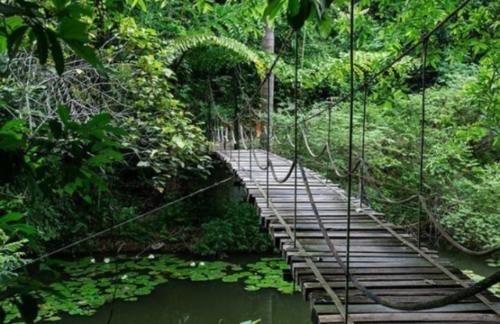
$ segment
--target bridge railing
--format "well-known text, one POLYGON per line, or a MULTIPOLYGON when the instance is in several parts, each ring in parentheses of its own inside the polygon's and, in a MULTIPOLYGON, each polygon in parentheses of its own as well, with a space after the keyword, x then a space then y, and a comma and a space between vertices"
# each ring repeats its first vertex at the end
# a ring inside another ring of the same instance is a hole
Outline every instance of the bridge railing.
MULTIPOLYGON (((270 101, 265 112, 266 122, 265 141, 254 141, 258 131, 241 123, 241 112, 236 99, 234 119, 226 122, 218 115, 214 140, 216 147, 229 153, 231 159, 235 158, 240 169, 241 149, 245 138, 249 139, 247 147, 250 161, 262 170, 266 170, 266 198, 269 207, 269 181, 271 174, 277 182, 287 182, 293 173, 294 185, 297 189, 298 171, 303 169, 299 154, 302 144, 309 155, 316 160, 326 155, 332 169, 338 177, 347 179, 347 255, 349 255, 351 209, 354 178, 358 178, 359 209, 367 208, 366 184, 377 186, 370 176, 370 166, 365 155, 367 102, 370 88, 377 83, 384 74, 405 57, 420 49, 421 59, 421 94, 418 174, 419 178, 417 192, 397 201, 381 195, 379 199, 392 204, 405 204, 414 200, 418 205, 417 248, 421 247, 422 228, 424 215, 453 246, 471 254, 484 255, 499 251, 500 246, 480 251, 473 251, 459 244, 448 234, 427 206, 424 194, 425 132, 426 128, 426 94, 427 84, 426 69, 430 38, 460 12, 472 0, 464 0, 442 20, 429 31, 423 32, 418 40, 403 47, 404 50, 395 57, 388 57, 383 63, 381 69, 373 73, 366 71, 361 84, 354 86, 354 59, 354 1, 351 0, 350 21, 350 92, 334 100, 330 97, 327 107, 299 120, 299 85, 298 74, 299 62, 298 47, 299 31, 295 32, 294 114, 293 133, 293 140, 288 133, 286 139, 292 147, 294 156, 292 165, 284 178, 278 178, 270 158, 273 140, 280 141, 272 132, 270 101), (332 153, 330 138, 331 130, 331 116, 334 108, 345 102, 349 105, 349 147, 347 169, 343 170, 338 166, 332 153), (328 111, 328 137, 319 153, 314 153, 308 140, 305 124, 308 120, 319 116, 328 111), (362 144, 358 156, 354 157, 353 142, 354 93, 363 91, 362 132, 362 144), (266 162, 262 164, 254 150, 260 144, 266 152, 266 162)), ((358 284, 349 271, 349 256, 347 258, 345 266, 346 292, 351 281, 370 298, 377 302, 393 308, 398 304, 375 296, 358 284)), ((261 85, 269 78, 282 52, 279 50, 261 85)), ((430 308, 429 302, 418 305, 413 305, 411 309, 430 308)), ((261 118, 249 105, 245 111, 261 118)), ((295 189, 294 210, 296 216, 297 194, 295 189)), ((348 315, 348 300, 346 300, 346 314, 348 315)), ((302 171, 303 180, 307 181, 302 171)), ((374 192, 381 193, 381 189, 374 192)))

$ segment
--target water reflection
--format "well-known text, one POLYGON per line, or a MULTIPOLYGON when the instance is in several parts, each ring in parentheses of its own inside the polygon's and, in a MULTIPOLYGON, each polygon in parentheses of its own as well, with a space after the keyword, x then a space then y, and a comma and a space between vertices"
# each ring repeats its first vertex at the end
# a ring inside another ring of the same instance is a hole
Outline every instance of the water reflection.
MULTIPOLYGON (((236 324, 244 321, 261 319, 261 324, 302 324, 311 323, 309 306, 303 299, 299 292, 294 295, 284 295, 272 289, 267 289, 255 292, 246 292, 241 283, 224 283, 220 281, 200 282, 194 282, 187 280, 170 280, 166 284, 159 286, 151 295, 142 297, 136 302, 115 302, 112 323, 117 324, 219 324, 236 324)), ((91 317, 67 317, 59 323, 83 324, 107 323, 110 307, 106 305, 95 315, 91 317)))

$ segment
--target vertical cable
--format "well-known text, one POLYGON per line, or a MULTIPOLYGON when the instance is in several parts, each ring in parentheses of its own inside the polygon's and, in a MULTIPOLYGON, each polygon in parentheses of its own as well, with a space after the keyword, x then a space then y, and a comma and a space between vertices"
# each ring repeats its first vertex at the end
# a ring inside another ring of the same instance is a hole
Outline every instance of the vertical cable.
POLYGON ((350 97, 349 120, 349 136, 348 173, 347 207, 347 217, 346 240, 346 262, 345 285, 345 323, 348 323, 349 313, 349 292, 350 270, 350 241, 351 219, 351 205, 352 183, 352 170, 353 136, 353 124, 354 102, 354 0, 350 0, 350 36, 349 43, 350 51, 349 55, 350 63, 350 97))
MULTIPOLYGON (((367 101, 368 85, 366 81, 365 82, 363 88, 364 88, 363 99, 362 133, 361 144, 361 164, 359 182, 359 208, 363 208, 363 203, 365 183, 364 181, 365 163, 365 142, 366 124, 367 116, 366 109, 367 101)), ((366 75, 364 79, 366 80, 366 75)))
POLYGON ((270 76, 269 74, 266 84, 267 82, 267 123, 266 127, 267 131, 266 141, 267 147, 266 158, 267 162, 266 167, 266 201, 268 209, 269 207, 269 180, 270 166, 271 162, 270 161, 271 139, 271 87, 270 76))
POLYGON ((333 103, 331 103, 330 105, 329 103, 328 114, 328 123, 327 138, 327 142, 328 150, 330 150, 331 146, 331 127, 332 113, 333 103))
POLYGON ((233 139, 235 138, 231 135, 234 135, 232 129, 231 131, 231 126, 229 122, 227 128, 227 133, 229 145, 230 153, 230 159, 232 162, 233 157, 234 143, 233 139))
MULTIPOLYGON (((117 280, 118 282, 117 274, 118 276, 118 257, 119 249, 116 250, 116 251, 114 263, 113 268, 113 278, 112 283, 114 286, 111 303, 110 310, 108 315, 107 324, 111 324, 113 317, 116 298, 117 293, 118 289, 117 280)), ((117 248, 116 244, 115 223, 115 218, 114 213, 112 213, 111 220, 111 236, 113 240, 112 245, 113 246, 112 250, 116 249, 117 248)))
POLYGON ((294 162, 295 166, 294 173, 294 217, 293 221, 294 231, 293 229, 294 235, 294 248, 296 248, 296 234, 297 226, 296 228, 297 216, 297 212, 298 180, 298 170, 299 166, 298 155, 298 76, 299 54, 299 34, 297 30, 295 33, 295 65, 294 88, 294 162))
POLYGON ((237 165, 238 171, 240 168, 240 119, 240 115, 238 102, 238 98, 239 90, 237 82, 236 72, 235 71, 234 78, 234 85, 235 91, 234 95, 235 115, 235 124, 234 126, 235 130, 236 144, 235 148, 237 151, 237 165))
POLYGON ((253 140, 252 129, 250 129, 249 134, 250 138, 249 145, 249 152, 248 150, 249 156, 249 174, 250 180, 252 177, 252 155, 253 140))
POLYGON ((213 137, 212 112, 212 105, 209 105, 209 109, 207 119, 207 130, 208 128, 207 134, 209 138, 210 141, 213 141, 213 137))
MULTIPOLYGON (((425 135, 425 121, 426 99, 426 63, 427 59, 428 39, 426 36, 423 40, 421 76, 421 84, 422 88, 421 93, 421 110, 420 133, 420 145, 419 186, 419 197, 423 195, 424 167, 424 157, 425 135)), ((419 201, 418 227, 418 231, 417 235, 418 239, 418 247, 420 250, 421 244, 422 220, 422 202, 420 197, 419 201)))
POLYGON ((224 149, 225 152, 226 149, 226 129, 223 125, 222 128, 222 145, 224 149))

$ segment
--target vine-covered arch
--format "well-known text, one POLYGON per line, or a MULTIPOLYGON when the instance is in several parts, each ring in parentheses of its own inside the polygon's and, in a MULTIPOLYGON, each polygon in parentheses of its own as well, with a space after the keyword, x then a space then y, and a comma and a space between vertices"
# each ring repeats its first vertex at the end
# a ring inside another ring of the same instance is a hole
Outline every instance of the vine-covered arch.
POLYGON ((266 65, 256 52, 237 40, 225 37, 210 35, 193 35, 179 38, 171 42, 167 48, 165 54, 167 64, 171 64, 183 54, 192 49, 202 46, 211 45, 220 47, 228 50, 234 53, 244 61, 252 63, 255 67, 258 74, 262 79, 265 75, 266 65))

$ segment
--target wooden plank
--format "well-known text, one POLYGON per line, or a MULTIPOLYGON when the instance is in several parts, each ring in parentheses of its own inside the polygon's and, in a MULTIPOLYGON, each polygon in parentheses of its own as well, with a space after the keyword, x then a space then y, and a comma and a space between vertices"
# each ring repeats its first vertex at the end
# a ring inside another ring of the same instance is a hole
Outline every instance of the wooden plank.
MULTIPOLYGON (((381 323, 402 321, 411 322, 421 322, 444 321, 455 323, 466 321, 488 322, 493 323, 498 323, 498 318, 495 314, 477 313, 424 313, 415 312, 411 313, 373 313, 351 314, 350 317, 354 322, 376 322, 381 323)), ((319 323, 344 323, 340 315, 322 315, 318 317, 319 323)))
MULTIPOLYGON (((352 313, 437 313, 441 312, 444 313, 467 312, 474 312, 479 311, 484 312, 488 312, 489 308, 485 305, 481 303, 467 303, 465 304, 453 304, 442 307, 427 310, 411 311, 404 311, 398 310, 388 307, 382 305, 374 304, 365 304, 351 305, 349 308, 352 313)), ((321 304, 313 306, 313 310, 317 315, 334 314, 338 313, 337 308, 332 304, 327 305, 321 304)))
MULTIPOLYGON (((294 188, 294 173, 286 183, 279 183, 269 174, 269 189, 263 189, 266 183, 267 172, 258 168, 254 161, 250 164, 249 151, 241 150, 240 161, 236 161, 237 150, 216 152, 220 157, 229 164, 240 178, 249 196, 258 208, 261 221, 275 240, 284 257, 289 263, 294 280, 301 286, 306 297, 311 296, 315 319, 319 323, 344 323, 343 317, 338 314, 337 309, 343 310, 345 275, 328 247, 317 223, 316 215, 312 209, 302 175, 297 177, 298 187, 294 188), (297 212, 295 216, 295 191, 297 191, 297 212), (297 232, 293 231, 295 220, 297 232), (252 166, 252 178, 249 171, 252 166), (294 234, 297 239, 294 245, 294 234)), ((401 302, 423 301, 452 294, 470 282, 459 270, 452 267, 446 260, 438 259, 436 251, 427 248, 417 249, 413 243, 413 236, 404 232, 404 227, 383 222, 383 215, 365 206, 361 211, 357 209, 359 203, 355 197, 351 211, 351 273, 373 292, 381 296, 392 297, 401 302)), ((451 305, 431 310, 412 312, 399 311, 376 304, 356 289, 349 289, 351 301, 349 322, 384 323, 433 323, 500 322, 500 318, 490 310, 499 306, 488 302, 484 296, 472 297, 451 305)), ((320 216, 341 258, 345 260, 346 248, 347 206, 345 192, 337 185, 307 168, 308 181, 320 216)), ((291 162, 274 154, 270 154, 275 172, 280 177, 285 176, 290 169, 291 162)), ((266 162, 267 152, 257 149, 256 154, 261 164, 266 162)))

